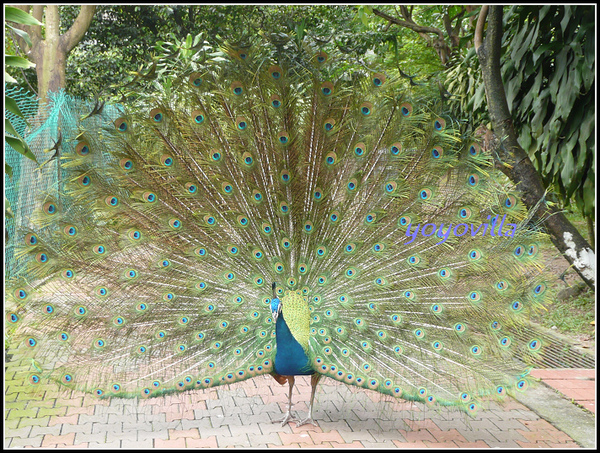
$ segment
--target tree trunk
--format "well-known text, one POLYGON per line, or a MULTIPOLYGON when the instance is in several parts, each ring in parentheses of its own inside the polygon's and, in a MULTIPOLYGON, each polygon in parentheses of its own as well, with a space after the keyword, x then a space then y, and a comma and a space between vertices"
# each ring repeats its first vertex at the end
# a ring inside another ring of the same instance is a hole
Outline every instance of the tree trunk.
POLYGON ((14 5, 26 12, 32 11, 34 17, 45 24, 45 32, 43 37, 40 26, 22 26, 18 27, 29 33, 33 45, 29 50, 24 40, 18 40, 20 46, 23 50, 27 49, 26 54, 31 61, 36 64, 36 72, 38 83, 38 96, 42 102, 46 100, 48 92, 56 91, 66 86, 66 63, 68 54, 83 37, 90 24, 96 9, 96 5, 82 5, 79 14, 67 32, 60 34, 60 16, 58 5, 35 5, 32 10, 31 5, 14 5))
POLYGON ((489 7, 483 6, 480 14, 475 35, 475 46, 481 65, 489 111, 496 139, 496 145, 492 150, 497 167, 513 181, 521 192, 523 202, 533 213, 534 219, 543 222, 552 242, 592 290, 595 284, 595 255, 589 244, 579 232, 568 220, 563 213, 545 201, 546 190, 540 176, 526 153, 519 145, 508 106, 501 76, 500 64, 503 6, 490 6, 488 25, 485 40, 483 40, 483 29, 489 7))

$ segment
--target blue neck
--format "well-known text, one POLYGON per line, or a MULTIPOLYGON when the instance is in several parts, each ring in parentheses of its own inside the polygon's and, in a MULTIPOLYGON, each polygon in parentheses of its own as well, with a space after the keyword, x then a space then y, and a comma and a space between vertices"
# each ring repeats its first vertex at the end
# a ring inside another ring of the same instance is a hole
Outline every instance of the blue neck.
POLYGON ((309 375, 314 373, 310 361, 301 345, 293 336, 281 312, 276 320, 276 340, 277 350, 274 365, 275 371, 281 375, 309 375))

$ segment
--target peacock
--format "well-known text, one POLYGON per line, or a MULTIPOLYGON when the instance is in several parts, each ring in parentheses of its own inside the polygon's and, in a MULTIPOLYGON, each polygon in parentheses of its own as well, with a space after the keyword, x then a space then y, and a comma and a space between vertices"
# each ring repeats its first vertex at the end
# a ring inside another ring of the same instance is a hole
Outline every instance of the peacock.
POLYGON ((281 423, 313 423, 312 412, 316 387, 323 376, 346 384, 434 407, 453 407, 473 415, 489 401, 500 401, 530 385, 529 371, 543 349, 542 340, 527 330, 527 316, 543 307, 551 293, 540 253, 544 233, 520 200, 519 193, 497 169, 489 152, 440 102, 413 93, 398 72, 349 67, 345 57, 319 43, 285 47, 262 41, 249 46, 225 44, 195 67, 173 75, 157 94, 123 103, 114 115, 105 108, 79 119, 76 133, 62 136, 58 186, 51 191, 38 191, 35 211, 14 238, 21 271, 6 281, 7 318, 13 349, 32 363, 23 378, 31 389, 47 381, 102 397, 158 397, 174 392, 197 391, 270 373, 280 385, 289 384, 288 408, 281 423), (312 391, 308 414, 302 421, 291 416, 294 376, 311 376, 312 391))

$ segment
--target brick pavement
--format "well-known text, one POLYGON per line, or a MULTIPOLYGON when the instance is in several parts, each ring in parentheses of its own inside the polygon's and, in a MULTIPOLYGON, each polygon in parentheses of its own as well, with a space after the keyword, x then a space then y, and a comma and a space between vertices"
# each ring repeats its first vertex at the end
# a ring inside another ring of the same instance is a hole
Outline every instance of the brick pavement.
MULTIPOLYGON (((352 388, 325 378, 319 386, 316 398, 314 417, 319 426, 296 427, 293 423, 283 427, 271 421, 281 418, 285 407, 287 386, 279 386, 270 376, 263 376, 233 385, 145 400, 115 398, 101 401, 75 392, 58 392, 50 386, 33 394, 10 385, 10 378, 5 383, 5 448, 41 447, 118 448, 284 447, 411 448, 482 448, 496 447, 513 448, 580 448, 574 440, 522 404, 510 398, 502 408, 493 402, 487 410, 482 410, 473 418, 449 409, 430 409, 422 405, 392 399, 370 391, 352 388)), ((574 398, 590 397, 589 384, 594 376, 594 370, 581 371, 537 370, 534 374, 574 398), (585 393, 568 393, 583 388, 585 393)), ((301 416, 305 415, 311 387, 307 377, 299 377, 294 392, 294 410, 301 416)), ((595 395, 591 401, 584 407, 594 411, 595 395)))
POLYGON ((574 402, 595 414, 596 402, 595 370, 581 369, 541 369, 532 371, 532 376, 542 379, 545 384, 557 390, 568 398, 571 398, 574 402))

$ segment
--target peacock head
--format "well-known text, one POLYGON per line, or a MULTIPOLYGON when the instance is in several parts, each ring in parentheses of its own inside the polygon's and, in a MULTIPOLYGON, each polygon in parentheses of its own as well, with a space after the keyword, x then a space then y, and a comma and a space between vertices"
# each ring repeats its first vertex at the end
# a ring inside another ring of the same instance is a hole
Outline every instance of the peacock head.
POLYGON ((282 310, 282 305, 280 299, 274 297, 271 301, 271 307, 273 319, 274 323, 276 321, 278 317, 282 310))
POLYGON ((275 290, 276 286, 276 285, 275 281, 272 285, 273 294, 273 298, 271 300, 271 309, 274 323, 276 321, 278 317, 281 312, 282 308, 281 300, 277 297, 275 290))

